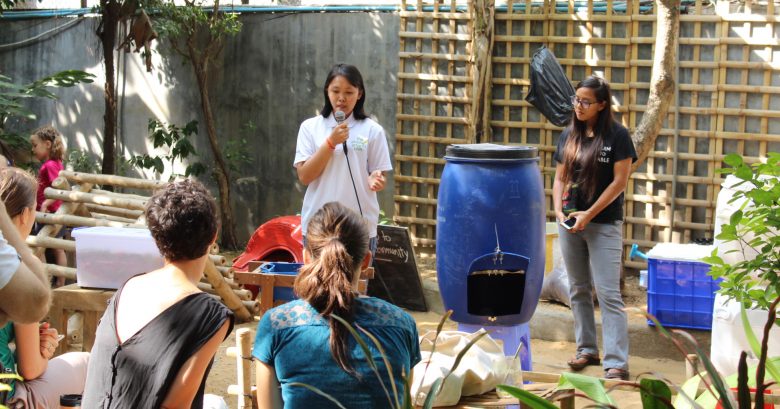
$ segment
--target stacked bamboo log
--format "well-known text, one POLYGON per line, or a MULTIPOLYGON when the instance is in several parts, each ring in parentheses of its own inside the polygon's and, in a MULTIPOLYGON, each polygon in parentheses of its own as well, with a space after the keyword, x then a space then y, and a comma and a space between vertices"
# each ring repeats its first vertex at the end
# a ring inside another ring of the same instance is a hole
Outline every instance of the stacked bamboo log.
MULTIPOLYGON (((63 227, 88 227, 103 226, 125 228, 145 228, 144 209, 152 191, 164 185, 166 182, 107 175, 88 174, 63 170, 44 194, 49 199, 62 200, 62 204, 55 213, 37 213, 35 221, 43 226, 37 235, 28 237, 27 243, 40 257, 47 248, 60 249, 73 254, 76 250, 75 241, 65 238, 55 237, 63 227), (147 191, 149 195, 112 192, 101 188, 108 185, 118 188, 147 191)), ((248 321, 259 311, 259 303, 252 299, 251 292, 243 288, 234 280, 232 268, 224 256, 218 255, 218 248, 216 244, 210 251, 203 277, 199 286, 201 290, 217 297, 233 312, 239 320, 248 321)), ((47 272, 52 276, 76 279, 76 268, 46 264, 47 272)))

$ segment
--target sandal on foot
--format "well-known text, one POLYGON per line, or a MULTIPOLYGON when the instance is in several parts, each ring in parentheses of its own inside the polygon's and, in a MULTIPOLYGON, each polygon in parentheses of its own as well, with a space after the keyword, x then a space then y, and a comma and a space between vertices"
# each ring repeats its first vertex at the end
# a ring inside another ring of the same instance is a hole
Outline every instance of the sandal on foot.
POLYGON ((616 380, 622 380, 627 381, 629 378, 629 372, 626 370, 618 368, 609 368, 605 370, 604 377, 605 379, 616 380))
POLYGON ((583 369, 589 365, 600 365, 600 360, 597 355, 586 353, 580 353, 578 352, 574 358, 570 359, 567 363, 572 369, 578 371, 583 369))

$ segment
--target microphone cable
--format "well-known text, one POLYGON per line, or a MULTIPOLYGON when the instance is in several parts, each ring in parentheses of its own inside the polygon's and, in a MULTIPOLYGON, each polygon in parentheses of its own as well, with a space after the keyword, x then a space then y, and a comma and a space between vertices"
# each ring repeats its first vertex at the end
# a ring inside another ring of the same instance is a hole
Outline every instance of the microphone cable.
MULTIPOLYGON (((349 173, 358 207, 361 217, 364 217, 359 197, 356 189, 356 185, 352 171, 348 155, 347 141, 343 141, 343 149, 348 168, 349 173)), ((334 117, 339 125, 345 120, 343 111, 338 111, 334 113, 334 117)))
POLYGON ((346 140, 344 143, 344 150, 345 158, 347 162, 350 177, 358 206, 361 217, 363 217, 362 207, 360 201, 356 188, 356 185, 353 174, 351 170, 351 167, 347 151, 346 144, 346 140))

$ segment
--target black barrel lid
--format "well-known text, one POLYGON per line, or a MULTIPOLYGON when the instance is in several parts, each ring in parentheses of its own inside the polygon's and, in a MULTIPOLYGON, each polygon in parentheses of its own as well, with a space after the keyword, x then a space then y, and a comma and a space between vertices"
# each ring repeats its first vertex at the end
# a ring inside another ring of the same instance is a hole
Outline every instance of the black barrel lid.
POLYGON ((502 145, 487 143, 482 143, 478 144, 456 144, 448 145, 445 153, 446 157, 457 158, 488 159, 529 159, 538 157, 538 150, 536 147, 521 145, 502 145))

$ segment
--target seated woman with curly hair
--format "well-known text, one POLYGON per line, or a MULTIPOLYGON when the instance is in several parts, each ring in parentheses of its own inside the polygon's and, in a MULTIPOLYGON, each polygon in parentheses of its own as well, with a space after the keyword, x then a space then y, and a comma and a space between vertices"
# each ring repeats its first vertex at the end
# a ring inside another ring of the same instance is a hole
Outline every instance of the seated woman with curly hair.
POLYGON ((155 193, 149 201, 145 213, 151 234, 164 259, 164 267, 131 278, 114 294, 98 327, 91 357, 82 408, 202 408, 205 382, 218 346, 227 337, 233 326, 233 314, 216 299, 198 289, 197 285, 203 274, 209 249, 216 239, 218 224, 215 201, 204 187, 196 181, 185 180, 167 185, 155 193))

